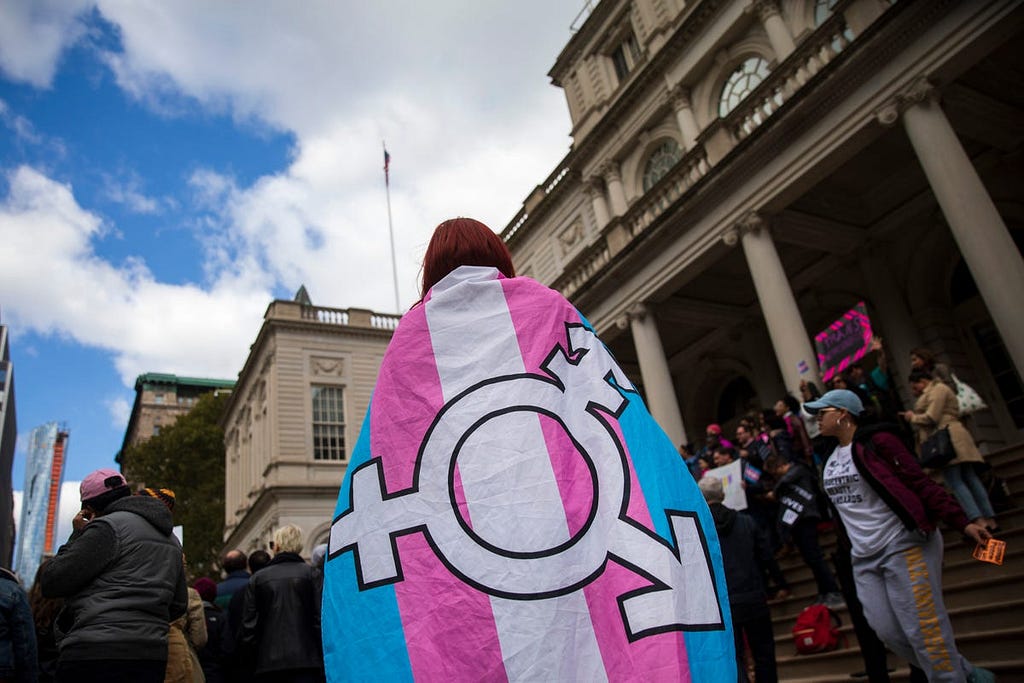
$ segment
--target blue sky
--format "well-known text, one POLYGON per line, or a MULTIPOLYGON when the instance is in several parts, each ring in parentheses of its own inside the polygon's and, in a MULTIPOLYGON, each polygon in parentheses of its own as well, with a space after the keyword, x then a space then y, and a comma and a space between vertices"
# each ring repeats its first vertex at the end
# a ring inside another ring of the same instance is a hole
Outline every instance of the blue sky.
POLYGON ((66 423, 71 433, 65 480, 75 481, 97 467, 110 466, 123 438, 136 376, 146 371, 233 379, 241 367, 268 303, 306 284, 315 304, 394 310, 380 140, 388 140, 400 299, 404 308, 414 301, 420 259, 433 226, 450 215, 473 215, 499 230, 516 214, 523 200, 568 151, 570 124, 562 93, 545 76, 564 44, 583 0, 518 2, 246 3, 16 0, 0 3, 0 320, 10 328, 20 438, 12 481, 22 488, 24 447, 30 429, 52 419, 66 423))

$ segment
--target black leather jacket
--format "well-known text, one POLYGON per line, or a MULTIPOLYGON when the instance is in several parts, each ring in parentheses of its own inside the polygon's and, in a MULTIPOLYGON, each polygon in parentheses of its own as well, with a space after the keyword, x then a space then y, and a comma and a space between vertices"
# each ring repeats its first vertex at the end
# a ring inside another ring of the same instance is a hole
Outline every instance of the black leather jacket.
POLYGON ((320 618, 320 598, 315 588, 312 569, 298 554, 282 552, 276 555, 269 565, 252 576, 246 589, 242 623, 239 635, 239 643, 243 658, 254 663, 256 674, 290 670, 322 669, 320 618))

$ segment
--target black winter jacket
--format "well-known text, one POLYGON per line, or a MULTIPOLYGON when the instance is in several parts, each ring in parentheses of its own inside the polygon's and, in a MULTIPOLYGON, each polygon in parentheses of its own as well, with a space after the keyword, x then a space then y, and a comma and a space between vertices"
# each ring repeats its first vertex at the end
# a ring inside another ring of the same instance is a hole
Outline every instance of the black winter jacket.
POLYGON ((722 553, 724 571, 726 578, 730 604, 733 609, 756 606, 766 606, 766 596, 758 564, 768 559, 768 552, 757 529, 755 522, 747 515, 736 512, 719 503, 713 503, 709 507, 716 526, 722 553))
POLYGON ((315 588, 313 569, 294 553, 283 552, 277 554, 269 565, 252 576, 246 589, 239 643, 242 658, 254 662, 256 674, 290 670, 318 670, 322 668, 320 617, 320 597, 315 588))
POLYGON ((780 477, 775 487, 775 495, 779 503, 779 524, 783 527, 792 527, 797 521, 808 520, 818 520, 822 518, 819 507, 820 489, 817 477, 807 466, 799 462, 792 462, 787 472, 780 477))

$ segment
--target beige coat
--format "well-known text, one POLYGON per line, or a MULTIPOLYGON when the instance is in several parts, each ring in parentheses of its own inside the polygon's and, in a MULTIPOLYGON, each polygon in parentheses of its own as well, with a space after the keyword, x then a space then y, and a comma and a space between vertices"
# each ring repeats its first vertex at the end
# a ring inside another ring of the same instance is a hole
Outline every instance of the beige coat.
POLYGON ((195 650, 204 648, 207 641, 207 635, 204 611, 201 598, 194 588, 188 587, 188 609, 186 614, 171 623, 168 636, 168 659, 165 679, 165 683, 205 683, 205 677, 195 650))
POLYGON ((914 406, 914 415, 911 421, 914 426, 919 446, 937 430, 944 427, 948 428, 956 457, 948 465, 970 462, 984 462, 971 436, 958 417, 959 407, 956 395, 948 386, 938 380, 933 380, 925 389, 914 406))

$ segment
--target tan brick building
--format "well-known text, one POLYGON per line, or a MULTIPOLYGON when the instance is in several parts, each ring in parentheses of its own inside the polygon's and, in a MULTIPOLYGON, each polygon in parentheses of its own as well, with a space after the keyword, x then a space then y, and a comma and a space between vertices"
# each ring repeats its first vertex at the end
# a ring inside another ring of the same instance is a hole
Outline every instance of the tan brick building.
POLYGON ((225 548, 240 548, 247 552, 266 547, 274 528, 292 522, 304 530, 305 555, 318 543, 326 541, 339 487, 365 415, 383 356, 399 317, 360 309, 337 309, 313 306, 302 289, 294 301, 276 300, 270 304, 223 418, 226 445, 225 548))
POLYGON ((137 377, 135 384, 135 398, 121 449, 115 458, 129 482, 138 483, 132 475, 130 462, 125 461, 124 454, 127 448, 147 440, 174 423, 183 415, 189 412, 202 394, 214 391, 231 391, 236 383, 232 380, 184 377, 162 373, 147 373, 137 377))

